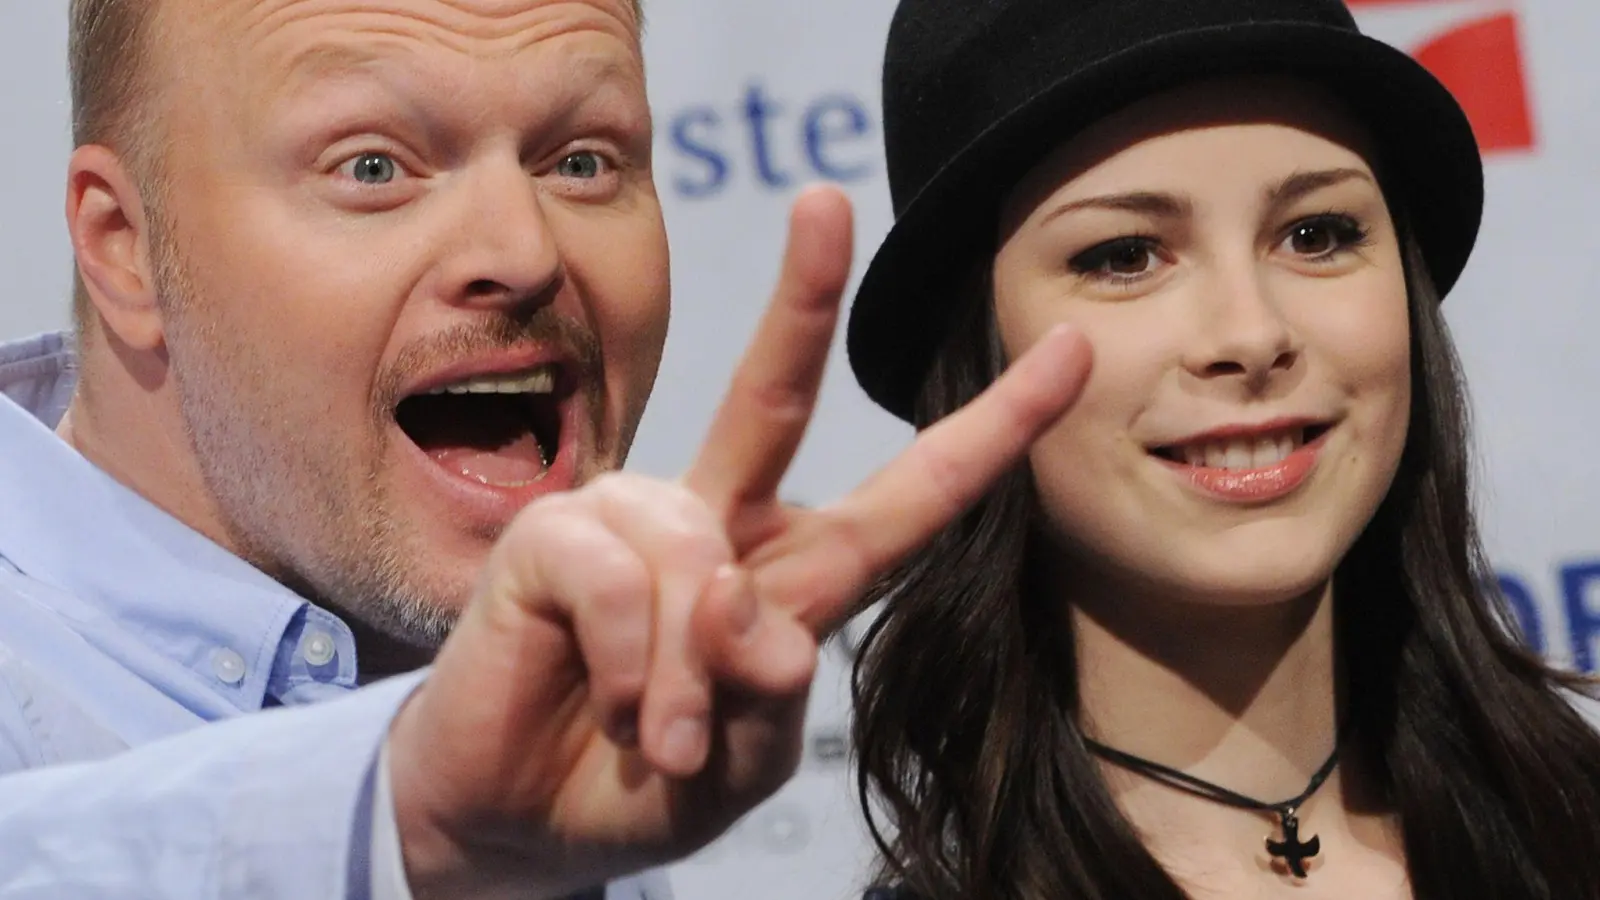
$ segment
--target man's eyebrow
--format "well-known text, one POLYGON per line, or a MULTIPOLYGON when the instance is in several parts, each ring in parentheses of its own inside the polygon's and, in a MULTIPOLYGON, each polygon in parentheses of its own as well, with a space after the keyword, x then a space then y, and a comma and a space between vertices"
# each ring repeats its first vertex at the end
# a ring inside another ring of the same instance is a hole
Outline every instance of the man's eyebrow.
MULTIPOLYGON (((305 47, 290 58, 284 83, 291 92, 306 84, 359 72, 394 62, 405 54, 403 50, 378 43, 359 45, 346 42, 326 41, 305 47)), ((563 65, 560 81, 583 92, 620 80, 637 80, 638 74, 621 61, 602 55, 582 55, 563 65)))
POLYGON ((587 95, 620 81, 638 81, 638 72, 614 57, 603 55, 581 55, 565 62, 558 78, 553 80, 562 88, 580 96, 587 95))
POLYGON ((361 70, 384 62, 391 57, 390 53, 379 49, 359 46, 341 42, 321 42, 310 46, 296 53, 289 62, 286 83, 292 85, 361 70))

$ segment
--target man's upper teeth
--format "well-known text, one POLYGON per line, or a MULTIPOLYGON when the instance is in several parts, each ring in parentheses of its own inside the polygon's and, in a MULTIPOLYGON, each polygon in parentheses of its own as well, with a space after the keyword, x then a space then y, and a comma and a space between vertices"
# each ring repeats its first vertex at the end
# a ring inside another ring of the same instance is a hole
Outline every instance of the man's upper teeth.
POLYGON ((1187 465, 1236 470, 1255 469, 1273 465, 1282 461, 1304 443, 1304 432, 1300 428, 1289 431, 1249 438, 1241 438, 1184 445, 1179 449, 1183 460, 1187 465))
POLYGON ((542 366, 525 372, 514 374, 481 376, 441 386, 428 391, 429 395, 452 394, 460 395, 471 394, 519 394, 523 393, 544 394, 553 393, 555 388, 555 370, 553 366, 542 366))

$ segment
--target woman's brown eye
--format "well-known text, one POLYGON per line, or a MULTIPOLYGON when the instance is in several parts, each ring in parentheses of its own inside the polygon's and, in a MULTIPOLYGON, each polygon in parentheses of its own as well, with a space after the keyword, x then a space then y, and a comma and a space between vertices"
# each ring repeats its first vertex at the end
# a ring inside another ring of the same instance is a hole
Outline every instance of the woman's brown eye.
POLYGON ((1368 233, 1360 222, 1346 215, 1326 214, 1303 220, 1291 226, 1284 243, 1294 254, 1310 258, 1325 259, 1367 243, 1368 233))
POLYGON ((1293 249, 1300 254, 1313 256, 1326 254, 1337 247, 1337 241, 1330 228, 1322 223, 1309 223, 1296 226, 1291 236, 1293 249))
POLYGON ((1118 248, 1106 258, 1105 264, 1108 270, 1115 274, 1128 275, 1139 274, 1147 268, 1149 253, 1148 249, 1142 246, 1131 245, 1118 248))
POLYGON ((1154 268, 1155 245, 1149 239, 1133 237, 1116 239, 1096 246, 1070 260, 1070 267, 1079 274, 1130 278, 1146 274, 1154 268))

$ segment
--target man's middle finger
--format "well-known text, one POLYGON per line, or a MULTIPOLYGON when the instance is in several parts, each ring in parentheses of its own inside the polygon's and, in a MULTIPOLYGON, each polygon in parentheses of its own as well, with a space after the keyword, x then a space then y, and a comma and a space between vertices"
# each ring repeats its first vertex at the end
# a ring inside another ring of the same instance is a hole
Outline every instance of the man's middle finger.
POLYGON ((788 246, 778 288, 738 366, 685 483, 727 518, 748 504, 771 501, 810 421, 836 327, 842 292, 849 273, 852 233, 848 200, 835 189, 816 189, 804 193, 795 203, 788 246))

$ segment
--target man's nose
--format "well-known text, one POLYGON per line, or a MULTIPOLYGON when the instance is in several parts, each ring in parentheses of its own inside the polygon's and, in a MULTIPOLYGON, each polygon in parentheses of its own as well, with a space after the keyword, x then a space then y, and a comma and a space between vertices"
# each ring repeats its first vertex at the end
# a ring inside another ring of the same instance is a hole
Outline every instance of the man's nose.
POLYGON ((513 161, 484 166, 470 175, 469 187, 453 224, 458 230, 452 255, 443 263, 442 286, 445 298, 452 304, 484 309, 548 304, 563 276, 562 258, 533 176, 513 161))

